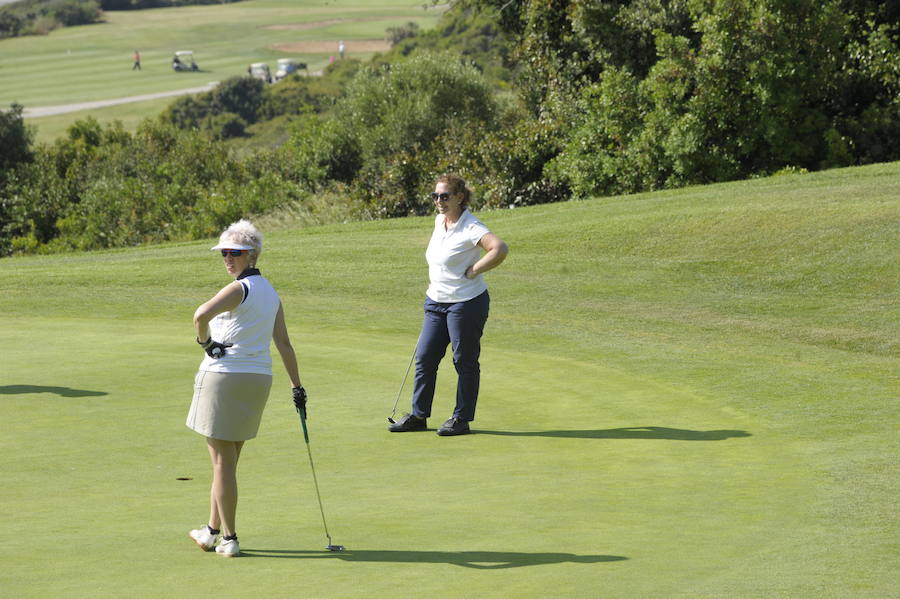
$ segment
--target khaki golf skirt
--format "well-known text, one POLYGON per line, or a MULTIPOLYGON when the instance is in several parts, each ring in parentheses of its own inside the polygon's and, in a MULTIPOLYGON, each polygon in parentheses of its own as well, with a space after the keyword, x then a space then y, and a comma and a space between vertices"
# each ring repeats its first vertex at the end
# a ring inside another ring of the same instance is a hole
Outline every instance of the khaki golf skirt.
POLYGON ((200 370, 195 377, 194 392, 186 424, 192 430, 207 437, 228 441, 244 441, 256 437, 271 385, 272 379, 271 375, 251 373, 221 373, 200 370))

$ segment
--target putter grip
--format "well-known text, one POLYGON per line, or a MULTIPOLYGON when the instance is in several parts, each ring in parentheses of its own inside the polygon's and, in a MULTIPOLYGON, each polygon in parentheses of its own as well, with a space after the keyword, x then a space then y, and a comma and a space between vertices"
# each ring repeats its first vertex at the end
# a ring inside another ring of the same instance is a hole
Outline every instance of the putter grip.
POLYGON ((308 445, 309 441, 308 431, 306 423, 305 410, 297 409, 297 410, 300 417, 300 421, 305 441, 308 445))

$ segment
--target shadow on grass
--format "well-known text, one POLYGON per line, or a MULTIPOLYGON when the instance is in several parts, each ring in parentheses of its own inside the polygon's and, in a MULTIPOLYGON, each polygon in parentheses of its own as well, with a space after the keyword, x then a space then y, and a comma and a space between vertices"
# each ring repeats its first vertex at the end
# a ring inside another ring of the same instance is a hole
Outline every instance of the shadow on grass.
POLYGON ((637 439, 660 440, 699 441, 717 441, 740 437, 748 437, 752 435, 748 432, 739 430, 716 430, 702 431, 651 426, 649 427, 630 427, 611 429, 589 430, 512 431, 480 430, 473 431, 479 434, 506 436, 533 436, 563 438, 603 439, 637 439))
POLYGON ((242 549, 241 553, 242 557, 254 557, 298 559, 337 559, 350 562, 421 563, 444 563, 462 567, 478 569, 502 569, 549 564, 568 563, 593 563, 623 561, 629 559, 623 556, 603 555, 579 555, 568 553, 537 553, 474 551, 451 552, 433 551, 362 550, 358 551, 347 550, 343 552, 288 550, 242 549))
POLYGON ((74 389, 67 387, 36 385, 9 385, 5 386, 0 386, 0 395, 19 395, 35 393, 54 393, 63 397, 91 397, 108 395, 108 392, 86 390, 74 389))

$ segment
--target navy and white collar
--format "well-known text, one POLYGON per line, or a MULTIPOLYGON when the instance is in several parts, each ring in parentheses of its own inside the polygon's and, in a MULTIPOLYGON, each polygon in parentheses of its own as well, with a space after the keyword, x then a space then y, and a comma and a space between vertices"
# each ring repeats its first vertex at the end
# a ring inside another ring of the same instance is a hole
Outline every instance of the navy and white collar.
POLYGON ((261 274, 259 269, 251 267, 244 270, 235 280, 240 280, 246 278, 250 276, 259 275, 261 274))

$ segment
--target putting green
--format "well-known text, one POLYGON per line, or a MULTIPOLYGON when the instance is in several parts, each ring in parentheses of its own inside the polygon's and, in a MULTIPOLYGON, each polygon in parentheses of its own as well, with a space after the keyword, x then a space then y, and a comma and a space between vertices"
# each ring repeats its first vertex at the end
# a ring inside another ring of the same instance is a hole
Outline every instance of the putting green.
MULTIPOLYGON (((302 436, 284 375, 279 369, 259 435, 241 457, 238 529, 245 556, 231 561, 198 551, 185 533, 205 520, 210 473, 203 440, 183 426, 199 355, 189 323, 193 308, 227 280, 207 242, 104 252, 0 260, 3 366, 0 373, 3 527, 0 588, 14 597, 190 597, 200 592, 239 597, 840 597, 891 596, 897 567, 896 377, 898 325, 895 235, 900 218, 900 163, 627 197, 482 213, 481 218, 512 246, 508 261, 488 276, 493 302, 484 344, 482 394, 473 435, 443 439, 432 433, 389 434, 385 425, 417 335, 425 273, 422 257, 431 219, 420 218, 269 232, 260 266, 281 292, 310 401, 310 439, 329 529, 346 553, 328 553, 302 436)), ((451 363, 443 364, 431 429, 451 413, 454 380, 451 363)))

